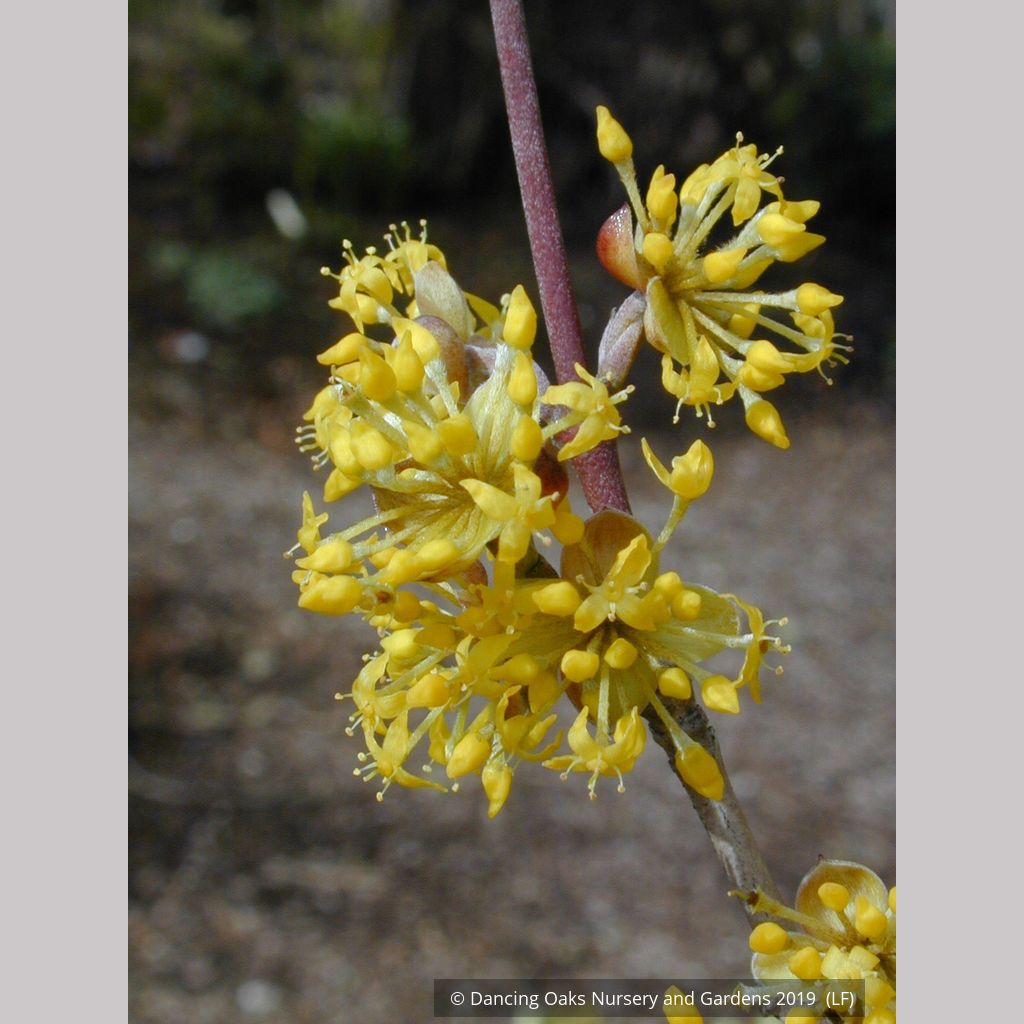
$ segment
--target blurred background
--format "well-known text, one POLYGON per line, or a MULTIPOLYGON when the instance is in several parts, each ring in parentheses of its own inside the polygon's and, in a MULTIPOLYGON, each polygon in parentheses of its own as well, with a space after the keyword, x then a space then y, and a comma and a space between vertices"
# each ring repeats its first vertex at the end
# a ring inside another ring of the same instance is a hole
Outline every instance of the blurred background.
MULTIPOLYGON (((341 263, 341 239, 376 245, 390 222, 424 218, 463 288, 495 300, 519 281, 536 297, 485 0, 325 0, 302 3, 261 0, 134 0, 129 4, 130 314, 130 1013, 133 1022, 410 1022, 430 1019, 433 977, 737 977, 746 971, 746 928, 694 813, 653 743, 620 797, 609 784, 591 804, 580 780, 521 770, 504 813, 491 823, 475 786, 454 797, 393 790, 382 806, 351 774, 359 742, 343 735, 349 709, 335 703, 371 639, 362 625, 300 613, 282 552, 293 544, 302 491, 320 483, 292 442, 294 427, 326 377, 313 358, 345 329, 318 268, 341 263)), ((608 314, 627 294, 593 256, 596 229, 624 200, 614 171, 595 152, 594 105, 605 102, 631 133, 642 179, 660 162, 681 175, 730 146, 737 129, 764 151, 781 144, 787 196, 822 200, 815 226, 829 243, 765 285, 815 280, 846 296, 837 324, 855 337, 853 361, 834 382, 791 380, 777 395, 794 447, 779 453, 740 428, 741 412, 724 406, 714 435, 717 481, 664 556, 685 577, 737 593, 791 620, 786 675, 767 683, 765 703, 718 725, 720 741, 767 857, 787 895, 820 854, 862 861, 895 882, 893 445, 895 64, 892 2, 868 0, 697 0, 689 3, 525 0, 540 97, 584 330, 593 353, 608 314)), ((652 356, 643 356, 625 419, 667 456, 705 429, 687 417, 674 429, 652 356)), ((636 467, 634 436, 625 459, 637 515, 651 526, 663 520, 665 499, 636 467)))

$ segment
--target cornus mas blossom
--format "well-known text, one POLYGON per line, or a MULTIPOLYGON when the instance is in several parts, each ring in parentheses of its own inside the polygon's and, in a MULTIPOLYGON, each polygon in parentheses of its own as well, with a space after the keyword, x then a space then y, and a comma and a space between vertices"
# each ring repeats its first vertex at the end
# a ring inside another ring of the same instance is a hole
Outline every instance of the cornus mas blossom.
POLYGON ((642 295, 643 334, 650 345, 662 353, 662 384, 680 406, 689 404, 711 421, 711 408, 739 396, 751 431, 780 448, 790 447, 778 410, 762 395, 783 385, 787 374, 805 372, 845 360, 831 311, 843 298, 810 281, 782 294, 750 289, 774 262, 794 262, 824 242, 824 237, 805 228, 821 204, 812 200, 794 202, 783 197, 782 180, 768 170, 777 155, 760 154, 739 135, 735 146, 688 176, 678 187, 675 176, 657 167, 644 198, 640 195, 629 136, 605 107, 597 107, 597 136, 601 154, 616 167, 630 201, 607 220, 598 237, 598 254, 610 273, 642 295), (710 236, 728 212, 735 235, 719 245, 710 236))
POLYGON ((348 315, 356 328, 319 356, 331 378, 307 412, 298 440, 328 472, 323 500, 335 502, 365 484, 373 491, 375 514, 333 533, 306 493, 294 575, 301 607, 328 615, 358 614, 376 631, 378 643, 353 683, 353 729, 361 729, 366 745, 359 774, 389 785, 447 787, 431 776, 438 767, 457 790, 463 777, 479 775, 492 816, 502 809, 518 765, 532 761, 562 773, 588 772, 592 796, 599 776, 619 777, 631 769, 647 742, 643 712, 659 715, 673 739, 681 778, 705 797, 721 799, 724 783, 714 759, 673 721, 664 700, 699 696, 712 710, 736 713, 743 686, 758 700, 758 671, 766 650, 786 651, 755 607, 658 570, 658 556, 689 504, 707 490, 713 470, 711 454, 701 441, 666 470, 645 443, 647 461, 673 494, 672 510, 657 541, 627 515, 605 511, 585 524, 570 508, 563 464, 624 431, 617 407, 631 389, 610 393, 606 384, 578 367, 578 381, 550 387, 531 357, 537 314, 521 286, 496 306, 463 292, 447 270, 443 252, 407 230, 390 234, 388 253, 357 256, 348 244, 334 305, 348 315), (700 662, 728 648, 742 653, 735 678, 707 671, 700 662), (565 697, 579 710, 562 755, 556 709, 565 697), (564 546, 560 576, 538 552, 553 536, 564 546))
MULTIPOLYGON (((793 907, 788 907, 760 892, 732 893, 746 901, 752 912, 770 915, 783 923, 765 922, 755 927, 750 935, 752 976, 768 986, 771 981, 818 981, 825 978, 864 981, 864 1014, 844 1014, 842 1019, 867 1024, 896 1024, 896 888, 888 889, 875 873, 858 863, 823 859, 805 876, 798 887, 793 907)), ((789 1024, 813 1024, 823 1018, 802 1009, 792 1011, 786 1019, 789 1024)))

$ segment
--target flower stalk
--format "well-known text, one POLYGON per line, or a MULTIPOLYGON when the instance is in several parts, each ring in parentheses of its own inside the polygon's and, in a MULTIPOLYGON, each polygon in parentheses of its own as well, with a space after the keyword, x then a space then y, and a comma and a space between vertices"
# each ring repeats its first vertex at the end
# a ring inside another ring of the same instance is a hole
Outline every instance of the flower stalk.
MULTIPOLYGON (((544 137, 521 0, 489 0, 514 155, 540 298, 558 381, 563 384, 576 379, 575 364, 586 365, 579 320, 569 273, 544 137)), ((730 783, 714 732, 703 709, 693 700, 666 702, 674 719, 690 737, 713 755, 725 784, 722 800, 706 799, 689 786, 684 786, 730 881, 736 886, 778 896, 778 891, 730 783)), ((574 461, 588 504, 595 513, 607 508, 630 512, 615 441, 608 441, 574 461)), ((667 752, 671 766, 676 752, 665 724, 653 713, 647 717, 653 736, 667 752)))

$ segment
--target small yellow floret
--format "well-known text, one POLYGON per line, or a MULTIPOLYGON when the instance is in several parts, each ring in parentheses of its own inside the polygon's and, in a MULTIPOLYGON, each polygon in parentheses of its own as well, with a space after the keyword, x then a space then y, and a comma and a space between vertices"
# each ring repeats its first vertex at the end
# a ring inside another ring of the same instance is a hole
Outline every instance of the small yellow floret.
POLYGON ((741 365, 736 378, 738 383, 756 392, 761 393, 782 386, 786 379, 779 373, 762 370, 752 365, 748 361, 741 365))
POLYGON ((356 477, 351 477, 336 468, 329 475, 324 485, 323 497, 326 502, 333 502, 357 489, 363 481, 356 477))
POLYGON ((795 976, 805 981, 815 981, 821 977, 821 957, 813 947, 806 946, 794 954, 788 961, 788 967, 795 976))
POLYGON ((459 560, 461 554, 457 546, 450 540, 443 538, 438 538, 428 542, 418 549, 416 553, 424 572, 435 572, 459 560))
POLYGON ((401 622, 411 622, 420 616, 422 609, 420 601, 410 591, 401 591, 396 595, 393 610, 394 617, 401 622))
POLYGON ((527 352, 521 351, 516 354, 514 365, 507 388, 508 395, 517 404, 525 406, 531 406, 537 397, 537 380, 531 357, 527 352))
POLYGON ((675 188, 676 183, 675 174, 666 174, 661 164, 654 173, 647 193, 646 200, 647 209, 652 217, 669 225, 674 219, 678 204, 678 200, 675 188))
POLYGON ((769 402, 765 400, 760 400, 752 403, 746 411, 745 417, 747 424, 755 434, 777 447, 784 450, 790 448, 790 442, 787 436, 777 409, 769 402))
POLYGON ((362 350, 367 346, 369 339, 360 333, 356 332, 348 334, 322 353, 317 356, 317 361, 323 365, 334 366, 344 365, 355 361, 362 350))
POLYGON ((535 658, 526 652, 514 656, 491 673, 495 678, 523 685, 528 684, 537 677, 540 671, 540 666, 535 658))
POLYGON ((870 939, 878 938, 886 932, 888 926, 888 922, 885 914, 865 897, 858 896, 855 903, 855 927, 859 933, 870 939))
POLYGON ((358 354, 360 369, 359 386, 364 395, 372 401, 385 403, 394 395, 397 389, 397 383, 395 373, 382 358, 368 348, 363 348, 358 354))
POLYGON ((725 713, 737 714, 740 708, 736 685, 733 681, 722 675, 714 675, 705 679, 701 685, 702 696, 704 703, 709 709, 725 713))
POLYGON ((351 566, 353 554, 352 546, 341 538, 321 543, 313 553, 307 557, 296 560, 296 565, 300 568, 326 573, 342 572, 351 566))
POLYGON ((888 905, 890 910, 895 914, 896 912, 896 904, 897 900, 896 895, 896 886, 893 886, 890 890, 888 896, 888 905))
POLYGON ((681 579, 676 571, 670 571, 660 574, 654 581, 653 589, 665 598, 670 601, 683 589, 683 584, 681 579))
POLYGON ((511 294, 509 305, 502 333, 503 340, 512 347, 521 350, 528 350, 534 342, 537 326, 537 315, 534 307, 522 285, 517 285, 511 294))
POLYGON ((660 693, 666 696, 678 699, 689 699, 692 695, 692 687, 690 679, 681 668, 674 667, 662 671, 658 678, 658 688, 660 693))
POLYGON ((791 361, 787 360, 773 343, 763 338, 752 343, 746 354, 746 363, 760 370, 770 373, 781 373, 790 372, 794 369, 791 361))
POLYGON ((420 424, 411 422, 404 422, 403 426, 408 440, 409 453, 418 461, 425 464, 432 463, 444 453, 444 447, 440 438, 435 432, 420 424))
POLYGON ((728 323, 728 329, 743 339, 749 338, 757 325, 756 318, 760 311, 760 305, 755 303, 746 303, 742 308, 744 312, 732 314, 728 323))
POLYGON ((392 585, 400 585, 412 582, 421 576, 423 568, 417 555, 410 549, 395 550, 382 572, 382 578, 392 585))
POLYGON ((682 780, 699 794, 713 800, 721 800, 724 793, 724 779, 715 760, 705 749, 695 744, 687 747, 685 753, 677 753, 675 760, 675 767, 682 780))
POLYGON ((511 448, 513 456, 521 461, 532 464, 538 456, 543 446, 543 436, 541 426, 529 415, 523 415, 519 420, 513 432, 511 440, 511 448))
POLYGON ((828 908, 837 912, 842 912, 850 901, 850 894, 847 888, 840 883, 830 882, 825 882, 816 890, 822 903, 828 908))
POLYGON ((465 735, 455 747, 446 767, 446 773, 449 778, 454 779, 480 770, 490 754, 491 744, 473 731, 465 735))
POLYGON ((448 701, 449 693, 446 681, 443 677, 435 673, 431 673, 420 678, 407 692, 407 708, 427 708, 440 707, 448 701))
POLYGON ((896 996, 896 990, 881 977, 873 976, 865 978, 865 1002, 868 1007, 875 1007, 884 1006, 896 996))
POLYGON ((528 694, 530 709, 535 713, 548 707, 557 699, 561 691, 556 678, 552 672, 546 671, 539 674, 528 686, 528 694))
POLYGON ((512 771, 507 764, 495 761, 487 764, 481 774, 482 785, 489 802, 488 811, 488 816, 493 818, 501 811, 509 794, 513 777, 512 771))
POLYGON ((802 313, 812 316, 818 316, 827 309, 837 306, 843 302, 843 296, 832 293, 822 286, 812 283, 806 283, 797 288, 796 299, 798 307, 802 313))
POLYGON ((664 273, 668 264, 674 253, 672 242, 665 234, 658 232, 652 232, 644 236, 642 251, 644 257, 652 266, 659 275, 664 273))
POLYGON ((714 462, 711 450, 702 440, 695 440, 684 455, 674 459, 669 479, 671 490, 681 497, 691 500, 701 497, 709 488, 714 472, 714 462))
POLYGON ((604 653, 604 660, 613 668, 622 670, 628 668, 635 662, 638 655, 637 649, 629 640, 619 636, 604 653))
POLYGON ((715 285, 725 282, 735 274, 747 252, 745 246, 735 249, 712 252, 707 254, 703 260, 703 271, 709 283, 715 285))
POLYGON ((702 605, 701 595, 695 591, 683 589, 673 599, 671 605, 672 614, 677 618, 686 621, 692 621, 699 616, 702 605))
POLYGON ((572 616, 581 603, 581 598, 575 586, 567 580, 562 580, 544 587, 533 593, 532 598, 534 603, 540 611, 546 614, 558 616, 572 616))
POLYGON ((411 332, 405 331, 393 358, 392 367, 396 380, 398 389, 404 393, 410 393, 416 391, 422 384, 424 377, 424 366, 413 345, 411 332))
POLYGON ((555 520, 551 528, 557 540, 562 544, 566 546, 575 544, 582 540, 585 530, 585 525, 583 519, 572 512, 568 500, 559 503, 554 510, 555 520))
POLYGON ((788 942, 788 936, 785 930, 774 922, 765 922, 756 926, 751 932, 748 940, 750 949, 754 952, 765 954, 775 954, 784 949, 788 942))
POLYGON ((362 588, 357 580, 350 576, 335 576, 316 580, 308 585, 300 595, 298 603, 300 607, 323 614, 336 615, 344 615, 352 611, 359 602, 362 594, 362 588))
POLYGON ((798 235, 806 231, 805 225, 778 213, 768 213, 761 217, 757 225, 758 231, 762 239, 770 246, 777 248, 792 240, 798 235))
POLYGON ((386 438, 374 428, 366 426, 366 429, 353 434, 351 442, 352 452, 362 467, 371 472, 381 469, 391 464, 394 457, 394 450, 386 438))
POLYGON ((579 683, 594 677, 600 665, 600 658, 596 653, 582 650, 570 650, 563 655, 560 665, 563 675, 571 681, 579 683))
POLYGON ((597 106, 597 137, 600 154, 614 165, 631 158, 633 147, 632 142, 629 136, 605 106, 597 106))
POLYGON ((459 456, 470 454, 477 446, 477 436, 470 418, 463 412, 437 423, 437 431, 445 447, 451 454, 459 456))
POLYGON ((411 336, 412 344, 415 351, 424 365, 439 357, 440 353, 440 346, 437 340, 427 328, 414 320, 394 317, 391 322, 392 327, 399 338, 407 331, 411 336))

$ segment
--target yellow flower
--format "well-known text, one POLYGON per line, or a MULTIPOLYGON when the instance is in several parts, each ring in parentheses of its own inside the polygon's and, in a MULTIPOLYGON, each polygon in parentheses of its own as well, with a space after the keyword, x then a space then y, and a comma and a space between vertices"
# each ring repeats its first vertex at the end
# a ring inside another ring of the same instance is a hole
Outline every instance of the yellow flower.
POLYGON ((856 863, 823 859, 800 881, 793 907, 788 907, 758 891, 732 894, 744 899, 753 912, 769 915, 787 927, 771 922, 760 923, 750 934, 753 976, 763 983, 786 980, 812 982, 829 979, 864 981, 864 1013, 843 1013, 842 1020, 867 1024, 895 1024, 896 971, 896 889, 889 890, 874 872, 856 863))
POLYGON ((760 154, 738 135, 736 144, 709 165, 702 165, 681 184, 660 165, 655 171, 645 198, 640 195, 628 136, 604 107, 598 107, 598 136, 601 153, 614 164, 625 186, 636 221, 635 229, 627 206, 611 216, 599 234, 598 251, 608 271, 645 296, 644 331, 647 341, 662 354, 662 384, 678 400, 677 408, 689 404, 711 421, 711 407, 739 395, 750 430, 780 448, 790 445, 776 408, 761 395, 784 384, 785 376, 847 361, 835 330, 831 311, 843 298, 810 281, 781 294, 749 289, 774 262, 793 262, 823 243, 823 236, 806 231, 806 223, 820 207, 816 201, 791 202, 783 196, 781 180, 768 170, 777 155, 760 154), (712 244, 711 234, 727 212, 736 235, 721 244, 712 244))
POLYGON ((582 417, 575 436, 559 450, 558 459, 564 461, 590 450, 602 441, 613 440, 621 433, 629 433, 629 428, 621 425, 620 416, 615 406, 625 400, 634 389, 630 386, 620 391, 614 396, 610 396, 606 385, 586 371, 578 362, 575 366, 576 373, 584 383, 573 382, 548 388, 543 398, 546 404, 566 407, 570 413, 549 427, 552 432, 566 428, 582 417))
POLYGON ((571 771, 586 771, 591 773, 589 788, 591 799, 596 798, 595 786, 598 775, 616 775, 619 779, 619 790, 623 792, 622 774, 631 770, 646 745, 646 733, 636 707, 617 721, 612 739, 599 732, 595 739, 586 727, 590 709, 583 707, 568 734, 568 742, 573 752, 572 756, 555 757, 545 762, 545 767, 555 770, 564 770, 563 778, 571 771))
POLYGON ((505 658, 529 657, 540 672, 557 672, 570 699, 589 716, 578 718, 568 739, 576 757, 551 759, 545 766, 559 771, 591 771, 591 795, 598 776, 628 772, 639 753, 635 732, 644 728, 638 720, 624 732, 632 714, 651 708, 663 722, 677 749, 677 768, 686 783, 713 800, 722 797, 722 781, 714 760, 682 731, 666 707, 665 699, 690 699, 696 680, 705 704, 712 710, 734 713, 739 710, 739 690, 746 685, 759 700, 758 676, 763 650, 788 651, 777 638, 765 636, 761 612, 740 600, 682 580, 675 572, 660 573, 649 536, 635 520, 621 513, 607 510, 588 520, 580 543, 565 547, 559 579, 521 581, 517 588, 530 596, 534 608, 516 613, 513 639, 504 652, 505 658), (709 671, 700 663, 726 649, 744 652, 744 663, 734 679, 709 671), (746 615, 752 630, 740 632, 740 610, 746 615), (595 737, 588 735, 588 722, 594 722, 595 737), (756 663, 750 652, 758 648, 756 663))
POLYGON ((578 368, 579 381, 550 387, 531 356, 537 314, 521 285, 494 306, 463 292, 448 271, 441 250, 407 233, 389 237, 389 252, 357 258, 348 245, 336 304, 356 326, 318 357, 331 377, 309 406, 298 439, 318 467, 329 468, 323 499, 336 502, 365 484, 373 491, 374 513, 331 533, 308 493, 303 496, 294 575, 301 607, 326 615, 358 615, 376 632, 376 642, 352 685, 350 731, 361 730, 366 746, 357 775, 381 784, 455 791, 477 776, 492 817, 506 804, 518 766, 531 761, 562 773, 588 772, 591 796, 601 775, 623 779, 647 743, 643 713, 659 715, 676 748, 676 767, 686 784, 706 798, 721 799, 723 782, 715 760, 675 723, 666 702, 699 698, 711 709, 735 714, 744 686, 759 700, 758 675, 766 651, 787 651, 752 605, 658 571, 658 556, 690 503, 706 491, 714 469, 710 451, 699 441, 666 470, 645 443, 645 457, 674 495, 672 510, 656 542, 631 517, 607 510, 585 524, 569 508, 564 462, 625 431, 617 408, 632 389, 611 393, 606 383, 578 368), (742 663, 733 677, 704 667, 703 661, 730 649, 742 663), (566 695, 578 711, 564 754, 557 706, 566 695), (541 557, 533 541, 550 544, 550 534, 563 545, 561 576, 541 557))
MULTIPOLYGON (((462 292, 447 270, 441 250, 408 236, 401 243, 389 235, 391 251, 384 257, 371 250, 359 260, 348 246, 346 267, 337 275, 341 294, 332 302, 353 318, 359 330, 346 334, 318 358, 331 368, 330 383, 315 397, 298 436, 303 449, 315 452, 313 464, 330 468, 323 499, 334 502, 367 483, 372 489, 377 512, 321 540, 323 520, 306 497, 299 541, 307 553, 296 575, 303 607, 326 614, 371 613, 381 593, 416 582, 448 578, 468 571, 488 545, 497 544, 500 559, 515 562, 524 557, 535 534, 547 530, 563 542, 575 539, 583 525, 568 507, 566 475, 554 460, 553 434, 600 415, 589 408, 548 424, 530 351, 536 329, 536 313, 521 286, 498 308, 462 292), (377 324, 380 339, 362 332, 377 324), (341 549, 348 553, 343 565, 335 555, 341 549)), ((589 451, 602 435, 576 443, 576 452, 589 451)))

